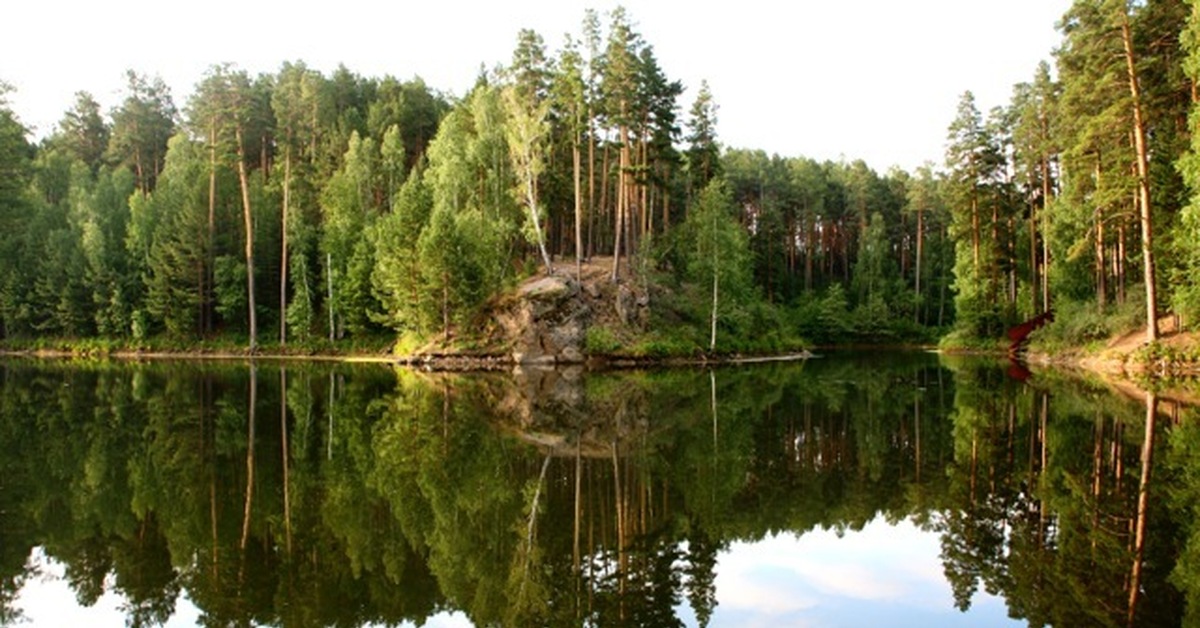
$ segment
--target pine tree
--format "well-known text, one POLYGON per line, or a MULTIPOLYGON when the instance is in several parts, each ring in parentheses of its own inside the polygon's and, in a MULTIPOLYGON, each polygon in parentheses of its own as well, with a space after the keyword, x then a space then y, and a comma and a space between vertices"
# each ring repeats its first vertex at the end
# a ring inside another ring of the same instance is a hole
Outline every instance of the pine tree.
POLYGON ((707 186, 709 181, 720 175, 720 150, 716 133, 718 107, 715 103, 707 81, 702 81, 696 99, 691 107, 687 124, 688 133, 685 139, 688 146, 686 153, 686 163, 688 178, 689 199, 707 186))
POLYGON ((108 150, 111 159, 132 169, 137 179, 138 188, 144 195, 154 189, 158 174, 163 168, 168 141, 175 131, 175 121, 177 112, 168 88, 161 78, 149 79, 130 70, 127 74, 127 95, 123 103, 112 113, 113 125, 108 150))

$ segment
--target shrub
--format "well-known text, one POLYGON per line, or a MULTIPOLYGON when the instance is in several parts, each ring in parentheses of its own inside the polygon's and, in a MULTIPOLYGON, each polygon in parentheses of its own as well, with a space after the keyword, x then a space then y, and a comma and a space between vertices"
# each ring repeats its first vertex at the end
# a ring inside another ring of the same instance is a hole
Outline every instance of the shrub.
POLYGON ((588 328, 585 340, 585 348, 587 353, 597 355, 610 354, 616 352, 621 346, 613 332, 605 327, 596 325, 588 328))

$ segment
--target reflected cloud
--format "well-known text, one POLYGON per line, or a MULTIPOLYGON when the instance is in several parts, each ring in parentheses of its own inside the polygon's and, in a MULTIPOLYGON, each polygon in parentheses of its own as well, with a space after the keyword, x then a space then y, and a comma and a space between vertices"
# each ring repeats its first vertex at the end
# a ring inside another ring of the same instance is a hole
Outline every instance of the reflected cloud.
MULTIPOLYGON (((920 625, 931 617, 968 624, 968 617, 953 610, 953 594, 943 575, 937 534, 923 531, 907 519, 893 526, 879 517, 857 531, 814 530, 800 536, 776 535, 754 543, 736 542, 720 555, 716 580, 718 605, 711 625, 784 625, 807 626, 846 625, 920 625)), ((1010 625, 1003 602, 981 593, 974 610, 985 612, 984 622, 970 625, 1010 625)), ((981 618, 973 612, 970 622, 978 622, 981 618)))
MULTIPOLYGON (((125 598, 112 590, 111 581, 105 584, 106 591, 91 608, 79 605, 76 595, 66 577, 65 568, 61 562, 47 556, 42 548, 33 548, 28 561, 38 575, 26 583, 16 601, 15 607, 21 610, 24 624, 31 626, 65 626, 122 627, 126 625, 125 598)), ((184 594, 176 601, 175 611, 171 618, 164 626, 168 628, 199 626, 200 612, 184 594)))

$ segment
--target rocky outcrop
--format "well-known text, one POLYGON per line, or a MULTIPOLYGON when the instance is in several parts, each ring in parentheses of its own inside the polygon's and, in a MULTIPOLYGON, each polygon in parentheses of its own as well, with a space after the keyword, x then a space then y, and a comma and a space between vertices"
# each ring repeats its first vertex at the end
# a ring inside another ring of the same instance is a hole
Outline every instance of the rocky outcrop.
POLYGON ((508 340, 513 361, 522 364, 574 364, 583 362, 587 330, 593 315, 590 299, 582 298, 580 284, 572 278, 555 275, 534 278, 522 285, 511 299, 500 308, 496 315, 496 320, 504 337, 508 340))

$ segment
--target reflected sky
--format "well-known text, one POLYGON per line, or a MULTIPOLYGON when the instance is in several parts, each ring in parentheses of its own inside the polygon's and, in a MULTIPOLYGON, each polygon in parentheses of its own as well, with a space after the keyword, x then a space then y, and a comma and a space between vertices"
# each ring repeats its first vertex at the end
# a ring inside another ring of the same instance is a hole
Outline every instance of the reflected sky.
MULTIPOLYGON (((1016 626, 1025 624, 1008 618, 1003 600, 980 591, 966 614, 955 609, 951 589, 943 574, 938 533, 923 531, 909 520, 892 525, 879 517, 857 531, 814 530, 802 536, 783 534, 752 543, 733 543, 728 550, 720 554, 716 579, 718 603, 709 626, 793 626, 812 627, 886 625, 891 626, 1016 626)), ((689 625, 696 625, 689 608, 680 609, 689 625)))
MULTIPOLYGON (((922 530, 908 519, 893 525, 878 517, 859 530, 814 530, 799 537, 789 534, 772 536, 756 542, 735 542, 719 554, 716 582, 718 603, 709 625, 713 627, 735 626, 748 628, 786 626, 820 628, 838 626, 882 625, 895 626, 1020 626, 1024 623, 1008 618, 1003 600, 980 590, 966 614, 955 609, 951 589, 943 574, 938 533, 922 530)), ((37 549, 31 558, 39 575, 29 579, 16 602, 29 626, 125 626, 124 599, 109 589, 93 607, 80 607, 64 577, 64 567, 37 549)), ((196 626, 201 613, 184 595, 178 602, 168 627, 196 626)), ((470 627, 471 622, 462 612, 442 612, 426 621, 427 628, 470 627)), ((688 627, 698 625, 690 607, 685 603, 676 610, 688 627)))
MULTIPOLYGON (((79 604, 65 577, 65 568, 62 563, 46 556, 41 547, 32 550, 29 562, 34 569, 30 578, 22 589, 15 605, 23 615, 22 625, 39 626, 63 626, 126 627, 125 598, 114 592, 110 582, 105 582, 105 592, 92 607, 84 607, 79 604)), ((200 613, 184 592, 177 601, 174 615, 164 626, 171 628, 199 625, 200 613)))

